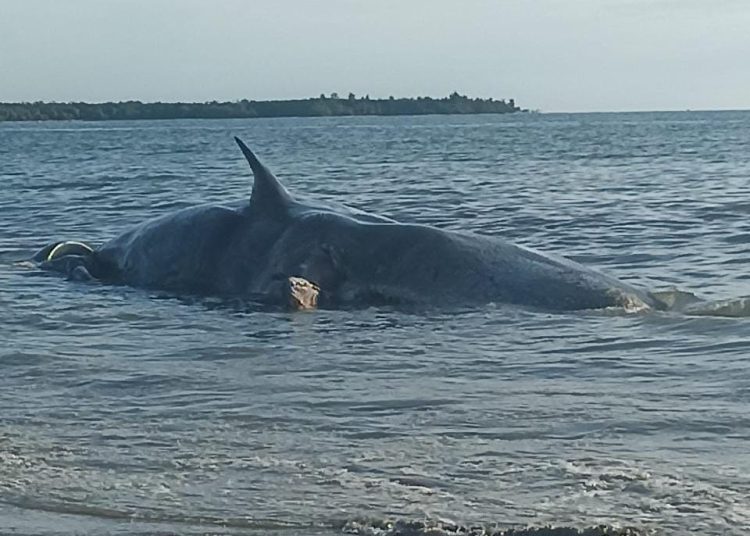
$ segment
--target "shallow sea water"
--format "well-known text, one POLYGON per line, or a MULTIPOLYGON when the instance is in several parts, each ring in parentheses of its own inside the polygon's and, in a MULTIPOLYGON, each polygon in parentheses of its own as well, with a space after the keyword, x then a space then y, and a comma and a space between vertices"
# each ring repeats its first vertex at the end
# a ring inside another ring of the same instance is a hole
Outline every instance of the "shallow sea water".
POLYGON ((241 135, 293 192, 348 204, 402 220, 502 236, 537 249, 562 254, 648 289, 675 287, 711 299, 750 296, 750 112, 398 117, 82 123, 0 124, 0 529, 15 534, 332 534, 350 529, 377 534, 382 521, 440 520, 469 525, 626 525, 661 534, 745 534, 750 518, 750 318, 693 317, 674 313, 627 314, 613 311, 558 314, 496 305, 458 311, 406 311, 388 308, 282 313, 132 288, 70 282, 13 264, 55 239, 80 239, 97 245, 137 222, 190 204, 234 202, 248 197, 252 179, 231 137, 241 135))

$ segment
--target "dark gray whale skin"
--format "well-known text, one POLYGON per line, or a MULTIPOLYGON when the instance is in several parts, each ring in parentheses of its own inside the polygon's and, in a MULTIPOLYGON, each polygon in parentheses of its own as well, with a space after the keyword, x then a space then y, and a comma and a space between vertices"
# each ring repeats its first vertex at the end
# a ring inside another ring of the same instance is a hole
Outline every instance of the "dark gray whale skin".
POLYGON ((574 310, 619 307, 640 309, 659 308, 659 302, 646 292, 573 261, 515 245, 498 237, 444 230, 428 226, 402 223, 342 206, 332 206, 295 199, 240 139, 236 139, 255 176, 250 202, 236 208, 211 205, 183 209, 139 224, 89 253, 80 251, 49 259, 53 244, 43 249, 34 258, 42 268, 64 272, 75 279, 92 278, 113 283, 178 292, 252 299, 271 295, 278 280, 295 275, 317 284, 326 306, 397 304, 436 306, 477 305, 495 302, 557 310, 574 310))

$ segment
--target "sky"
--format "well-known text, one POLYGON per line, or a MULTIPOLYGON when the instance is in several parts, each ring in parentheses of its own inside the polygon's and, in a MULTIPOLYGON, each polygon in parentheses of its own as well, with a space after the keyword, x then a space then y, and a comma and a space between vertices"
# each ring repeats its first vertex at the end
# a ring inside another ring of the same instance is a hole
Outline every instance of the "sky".
POLYGON ((332 93, 378 96, 445 96, 454 91, 474 97, 514 98, 521 107, 549 112, 713 109, 750 109, 750 0, 203 0, 0 0, 0 101, 192 101, 302 98, 332 93))

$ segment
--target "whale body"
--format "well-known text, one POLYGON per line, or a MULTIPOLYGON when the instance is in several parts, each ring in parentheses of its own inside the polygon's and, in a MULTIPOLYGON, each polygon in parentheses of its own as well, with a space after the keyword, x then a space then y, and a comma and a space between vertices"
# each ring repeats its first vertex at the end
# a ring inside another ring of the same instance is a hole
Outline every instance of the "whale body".
POLYGON ((205 205, 182 209, 142 223, 96 248, 77 242, 54 243, 44 248, 33 258, 42 268, 62 272, 74 279, 87 279, 183 293, 270 300, 279 299, 279 282, 308 281, 310 290, 320 297, 311 304, 330 307, 380 304, 442 306, 501 303, 555 310, 575 310, 619 307, 630 309, 660 308, 660 302, 649 293, 566 258, 523 247, 498 237, 407 223, 349 208, 295 198, 241 140, 235 138, 252 170, 255 179, 249 201, 238 206, 205 205))

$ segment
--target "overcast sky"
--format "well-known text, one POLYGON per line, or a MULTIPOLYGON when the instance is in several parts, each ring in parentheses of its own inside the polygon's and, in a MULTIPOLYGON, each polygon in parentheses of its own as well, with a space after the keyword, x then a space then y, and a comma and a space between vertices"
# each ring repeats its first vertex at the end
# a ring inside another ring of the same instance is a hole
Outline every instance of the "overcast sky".
POLYGON ((296 98, 335 92, 376 97, 429 95, 442 97, 455 90, 475 97, 514 98, 520 106, 547 111, 726 109, 750 108, 750 0, 203 0, 0 0, 0 101, 69 100, 100 101, 110 100, 187 101, 296 98))

